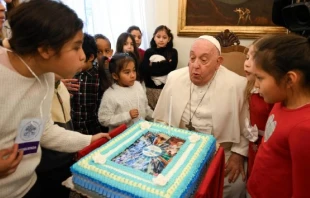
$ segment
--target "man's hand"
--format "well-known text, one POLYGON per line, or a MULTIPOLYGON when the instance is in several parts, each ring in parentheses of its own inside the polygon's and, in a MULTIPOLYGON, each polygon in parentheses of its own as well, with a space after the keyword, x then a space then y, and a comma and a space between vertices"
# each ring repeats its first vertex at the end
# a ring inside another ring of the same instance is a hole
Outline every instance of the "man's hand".
POLYGON ((228 180, 229 183, 234 183, 237 179, 238 178, 240 173, 241 173, 243 181, 245 181, 246 176, 245 178, 244 163, 244 156, 240 155, 236 153, 232 152, 232 153, 225 165, 225 177, 227 176, 229 177, 228 180))
POLYGON ((23 151, 18 151, 18 144, 15 144, 12 148, 0 150, 0 179, 5 177, 15 172, 17 168, 17 167, 22 159, 23 155, 23 151))
POLYGON ((61 79, 61 80, 67 88, 69 91, 78 91, 80 86, 78 83, 78 79, 61 79))
POLYGON ((91 140, 91 144, 92 143, 97 140, 101 138, 104 138, 111 139, 110 135, 108 134, 110 133, 100 133, 93 135, 91 140))

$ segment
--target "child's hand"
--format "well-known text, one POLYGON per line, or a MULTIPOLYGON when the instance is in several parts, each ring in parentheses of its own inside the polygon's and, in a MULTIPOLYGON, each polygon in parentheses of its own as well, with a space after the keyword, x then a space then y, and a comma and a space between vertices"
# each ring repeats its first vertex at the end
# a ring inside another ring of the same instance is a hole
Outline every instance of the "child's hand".
POLYGON ((138 109, 131 109, 133 110, 129 110, 131 111, 129 112, 132 119, 137 118, 139 116, 139 112, 138 109))
POLYGON ((23 155, 23 151, 18 151, 18 144, 14 144, 14 145, 12 148, 0 150, 0 178, 3 178, 15 172, 16 169, 22 159, 23 155))
POLYGON ((109 137, 109 133, 100 133, 93 135, 91 140, 91 144, 92 143, 97 140, 101 138, 104 138, 111 139, 110 135, 109 137))

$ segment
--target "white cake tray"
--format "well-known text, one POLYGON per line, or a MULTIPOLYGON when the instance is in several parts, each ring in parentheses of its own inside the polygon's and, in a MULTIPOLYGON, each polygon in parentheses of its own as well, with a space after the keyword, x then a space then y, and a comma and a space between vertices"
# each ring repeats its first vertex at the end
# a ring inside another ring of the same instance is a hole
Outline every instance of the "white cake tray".
POLYGON ((82 198, 79 196, 83 196, 83 198, 106 198, 105 196, 97 194, 97 193, 90 191, 89 191, 86 189, 77 188, 73 183, 72 178, 72 176, 70 177, 66 180, 62 182, 62 185, 68 188, 72 191, 78 194, 77 196, 71 196, 70 194, 70 198, 72 197, 73 198, 82 198))
POLYGON ((79 194, 85 197, 89 198, 93 198, 94 197, 90 197, 87 193, 86 195, 85 193, 80 191, 76 189, 72 181, 72 176, 70 177, 64 181, 63 180, 62 185, 79 194))

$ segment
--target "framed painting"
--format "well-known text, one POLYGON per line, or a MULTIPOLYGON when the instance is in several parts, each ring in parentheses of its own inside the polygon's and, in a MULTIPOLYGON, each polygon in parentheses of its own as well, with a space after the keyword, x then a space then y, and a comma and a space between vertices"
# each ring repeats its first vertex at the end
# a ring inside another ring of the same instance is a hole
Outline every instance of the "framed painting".
POLYGON ((240 38, 255 38, 267 34, 284 34, 288 32, 286 28, 274 25, 272 22, 272 1, 268 0, 179 0, 178 27, 178 36, 188 36, 197 37, 204 34, 215 35, 227 29, 236 34, 240 38))

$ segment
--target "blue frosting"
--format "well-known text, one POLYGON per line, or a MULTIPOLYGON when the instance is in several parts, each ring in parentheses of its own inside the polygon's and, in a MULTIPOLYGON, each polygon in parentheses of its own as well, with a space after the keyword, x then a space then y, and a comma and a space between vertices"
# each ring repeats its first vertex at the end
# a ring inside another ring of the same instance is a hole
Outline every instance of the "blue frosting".
MULTIPOLYGON (((196 132, 194 132, 181 129, 170 128, 167 126, 156 123, 151 123, 151 128, 144 130, 140 129, 140 123, 145 121, 141 121, 135 124, 118 136, 99 148, 93 151, 71 167, 71 170, 73 174, 73 182, 78 185, 84 188, 104 196, 111 197, 122 197, 126 196, 133 197, 144 197, 146 196, 159 197, 154 194, 150 194, 150 192, 146 192, 136 187, 116 181, 110 178, 102 176, 96 172, 87 170, 79 165, 79 162, 86 160, 89 165, 107 171, 111 174, 117 176, 121 176, 123 180, 135 182, 145 186, 165 192, 173 185, 178 185, 174 182, 183 170, 182 168, 176 171, 165 186, 159 186, 152 183, 153 176, 149 174, 111 161, 115 157, 117 156, 136 141, 136 139, 126 143, 123 142, 131 137, 133 131, 141 133, 139 136, 140 137, 150 131, 154 133, 162 133, 185 140, 185 142, 169 164, 164 168, 161 174, 165 175, 171 171, 175 165, 180 159, 185 151, 191 143, 188 138, 191 135, 196 132), (92 155, 98 151, 103 155, 111 150, 106 147, 111 147, 111 149, 115 149, 114 145, 118 145, 123 144, 120 148, 115 151, 112 155, 108 157, 104 165, 96 164, 92 159, 92 155), (133 174, 135 177, 121 174, 114 169, 125 171, 125 172, 133 174), (136 177, 149 181, 149 182, 144 181, 137 178, 136 177)), ((193 193, 196 188, 199 177, 206 164, 212 157, 215 151, 215 138, 210 135, 198 133, 200 137, 206 137, 210 139, 199 154, 199 156, 195 161, 191 167, 194 172, 188 175, 179 183, 176 191, 174 192, 172 197, 186 197, 193 193)), ((196 151, 201 145, 203 141, 200 140, 194 144, 193 151, 196 151)), ((189 161, 194 155, 190 154, 185 161, 189 161)))

